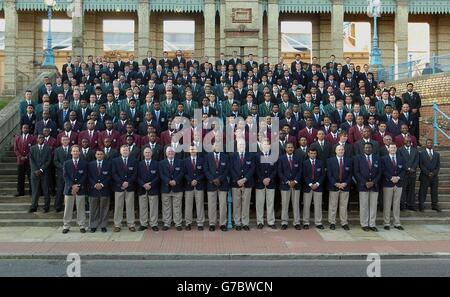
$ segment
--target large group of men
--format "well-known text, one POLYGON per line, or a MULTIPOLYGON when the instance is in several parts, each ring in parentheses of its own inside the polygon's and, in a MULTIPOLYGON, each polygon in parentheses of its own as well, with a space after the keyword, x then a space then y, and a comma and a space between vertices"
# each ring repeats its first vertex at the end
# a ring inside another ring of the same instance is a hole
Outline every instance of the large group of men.
POLYGON ((400 220, 400 210, 424 211, 428 188, 431 188, 432 209, 440 211, 437 192, 440 159, 429 138, 420 146, 419 139, 420 96, 409 83, 405 92, 399 98, 394 87, 387 89, 383 81, 376 82, 368 66, 356 67, 348 57, 343 63, 336 62, 334 54, 323 67, 314 56, 310 64, 302 62, 299 54, 289 66, 281 58, 278 64, 270 64, 266 56, 259 65, 250 54, 244 63, 235 51, 229 60, 222 53, 213 65, 206 56, 201 63, 193 58, 185 59, 180 50, 172 60, 166 51, 158 62, 149 50, 148 55, 140 64, 131 55, 126 62, 118 55, 114 63, 103 57, 69 58, 53 83, 47 76, 35 95, 29 89, 19 107, 21 134, 15 136, 14 149, 17 157, 18 175, 17 196, 25 196, 25 178, 29 178, 32 200, 30 212, 37 212, 39 196, 44 195, 44 212, 50 211, 51 195, 55 196, 54 208, 58 212, 64 211, 63 233, 69 232, 76 206, 76 220, 81 232, 100 230, 107 233, 110 205, 114 210, 114 232, 120 232, 126 207, 126 223, 130 231, 136 231, 136 209, 139 215, 139 232, 148 228, 158 232, 160 203, 164 231, 174 223, 177 230, 183 230, 183 209, 185 230, 191 230, 194 219, 194 203, 196 227, 202 231, 206 220, 210 231, 219 226, 222 231, 227 231, 227 212, 232 211, 235 230, 249 230, 251 199, 255 196, 256 222, 258 230, 264 228, 265 220, 270 228, 276 228, 275 207, 281 201, 281 229, 287 229, 293 212, 292 224, 296 230, 309 229, 311 204, 314 209, 314 226, 323 230, 322 205, 328 208, 329 229, 336 229, 336 216, 339 209, 339 223, 345 231, 350 229, 347 215, 351 191, 359 198, 360 224, 364 231, 376 231, 377 208, 382 204, 384 229, 390 230, 392 212, 394 228, 403 230, 400 220), (420 168, 420 191, 416 199, 415 186, 420 168), (205 150, 202 144, 207 138, 212 145, 211 150, 205 150), (232 209, 228 210, 227 197, 230 192, 232 196, 232 209), (274 145, 280 151, 276 160, 272 158, 274 145), (278 122, 279 131, 271 131, 274 119, 278 122), (190 137, 180 137, 178 132, 187 130, 190 137), (253 142, 257 148, 256 153, 248 148, 253 142), (201 110, 200 122, 193 115, 201 110), (207 203, 207 218, 205 218, 205 199, 207 203), (86 210, 90 219, 86 223, 86 210))

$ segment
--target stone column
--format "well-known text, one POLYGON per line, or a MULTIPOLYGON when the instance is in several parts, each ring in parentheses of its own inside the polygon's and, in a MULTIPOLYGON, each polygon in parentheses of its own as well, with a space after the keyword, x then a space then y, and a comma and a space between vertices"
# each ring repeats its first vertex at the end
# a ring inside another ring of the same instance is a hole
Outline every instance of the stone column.
MULTIPOLYGON (((331 54, 334 54, 336 57, 336 61, 340 62, 344 62, 343 43, 343 37, 344 9, 344 5, 343 0, 333 0, 332 6, 331 19, 331 54)), ((323 65, 326 61, 321 61, 323 65)))
POLYGON ((231 57, 232 52, 226 52, 225 47, 225 27, 226 19, 225 15, 226 9, 225 1, 223 0, 221 0, 220 7, 220 15, 219 13, 220 21, 220 28, 219 33, 220 31, 220 52, 225 54, 227 58, 231 57))
POLYGON ((5 27, 5 59, 4 63, 5 67, 5 71, 3 91, 3 95, 16 95, 16 87, 17 65, 17 45, 18 25, 18 17, 17 12, 15 6, 15 0, 5 0, 4 3, 5 27))
POLYGON ((137 52, 138 60, 141 61, 147 57, 147 52, 150 48, 150 9, 148 0, 139 0, 138 13, 138 50, 137 52))
POLYGON ((396 51, 395 63, 403 63, 408 62, 408 21, 409 5, 408 0, 397 0, 397 11, 395 17, 395 53, 396 51))
POLYGON ((215 23, 216 9, 214 0, 205 0, 204 3, 204 13, 203 11, 204 19, 204 56, 208 56, 210 63, 214 63, 216 58, 215 47, 215 36, 216 30, 215 23))
POLYGON ((279 37, 280 39, 279 32, 279 8, 277 0, 269 0, 268 3, 267 15, 268 17, 267 21, 268 25, 268 56, 270 64, 277 64, 279 59, 280 54, 280 50, 279 46, 280 42, 279 37))
POLYGON ((81 56, 83 59, 84 49, 84 37, 85 33, 84 28, 84 19, 83 0, 74 0, 72 6, 73 4, 72 13, 71 11, 72 19, 72 56, 76 57, 77 56, 81 56))

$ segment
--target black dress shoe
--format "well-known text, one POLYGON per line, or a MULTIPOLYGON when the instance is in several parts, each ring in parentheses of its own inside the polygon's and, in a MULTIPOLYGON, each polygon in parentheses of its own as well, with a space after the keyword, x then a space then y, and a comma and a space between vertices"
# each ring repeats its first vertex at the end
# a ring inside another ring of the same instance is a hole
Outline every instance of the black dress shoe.
POLYGON ((390 230, 390 226, 384 226, 384 230, 390 230))
POLYGON ((394 226, 394 228, 398 230, 402 231, 405 229, 401 226, 394 226))
POLYGON ((366 232, 370 231, 370 228, 367 226, 363 227, 362 226, 362 230, 366 232))
POLYGON ((298 224, 293 227, 297 230, 301 230, 301 226, 302 225, 298 224))
POLYGON ((107 228, 101 228, 101 232, 106 233, 107 232, 107 228))
POLYGON ((335 224, 331 224, 330 227, 331 230, 335 230, 336 228, 335 224))
POLYGON ((284 224, 281 226, 281 230, 286 230, 288 227, 288 225, 284 224))
POLYGON ((69 231, 69 229, 63 229, 62 232, 63 234, 67 234, 69 231))
POLYGON ((244 225, 243 228, 243 230, 248 231, 250 231, 250 229, 248 225, 244 225))
POLYGON ((156 226, 154 226, 153 225, 152 230, 156 232, 157 231, 159 231, 159 228, 156 226))
POLYGON ((185 228, 185 230, 190 231, 191 229, 191 224, 188 224, 185 228))
POLYGON ((90 231, 91 233, 95 233, 97 229, 98 228, 91 228, 90 231))
POLYGON ((121 228, 119 227, 114 227, 113 232, 120 232, 121 230, 121 228))
POLYGON ((225 225, 221 225, 220 227, 221 231, 226 232, 227 231, 227 227, 225 225))
POLYGON ((303 229, 308 230, 309 229, 309 225, 305 225, 307 224, 303 225, 303 229))
POLYGON ((378 232, 378 229, 375 227, 369 227, 370 230, 374 232, 378 232))
POLYGON ((56 213, 59 213, 63 211, 63 209, 61 208, 57 208, 55 209, 56 213))
POLYGON ((210 232, 215 231, 215 226, 214 225, 210 225, 209 227, 209 231, 212 231, 210 232))
POLYGON ((274 223, 273 225, 269 225, 270 228, 273 229, 277 229, 276 225, 274 223))
POLYGON ((43 211, 44 213, 48 213, 49 212, 49 208, 44 208, 43 211))
POLYGON ((23 193, 17 193, 13 196, 16 197, 18 197, 26 195, 23 193))
POLYGON ((424 212, 425 211, 425 207, 421 205, 420 207, 419 205, 419 212, 424 212))
POLYGON ((80 228, 80 233, 86 233, 86 229, 84 228, 80 228))
POLYGON ((342 227, 345 231, 349 231, 350 229, 348 225, 346 224, 347 225, 343 225, 342 227))
POLYGON ((411 211, 417 211, 417 208, 415 207, 408 207, 407 209, 411 211))
POLYGON ((178 231, 182 231, 182 227, 181 226, 177 226, 176 229, 178 231))
POLYGON ((432 210, 435 210, 437 212, 442 212, 441 208, 439 206, 436 206, 432 207, 432 210))
POLYGON ((198 231, 203 231, 204 229, 204 227, 202 226, 198 226, 198 231))
POLYGON ((257 227, 257 229, 263 229, 263 224, 258 224, 257 227))
POLYGON ((143 231, 147 229, 147 228, 148 227, 144 226, 141 225, 138 229, 138 231, 143 231))
POLYGON ((31 208, 27 211, 30 213, 38 212, 37 211, 37 209, 35 208, 31 208))
POLYGON ((241 231, 242 229, 243 228, 239 225, 237 226, 235 226, 236 231, 241 231))
POLYGON ((163 226, 162 230, 165 231, 169 230, 169 227, 167 226, 163 226))
POLYGON ((136 232, 136 228, 132 226, 133 227, 129 227, 129 231, 134 232, 136 232))
POLYGON ((322 225, 317 225, 316 228, 322 230, 324 230, 324 226, 322 225))

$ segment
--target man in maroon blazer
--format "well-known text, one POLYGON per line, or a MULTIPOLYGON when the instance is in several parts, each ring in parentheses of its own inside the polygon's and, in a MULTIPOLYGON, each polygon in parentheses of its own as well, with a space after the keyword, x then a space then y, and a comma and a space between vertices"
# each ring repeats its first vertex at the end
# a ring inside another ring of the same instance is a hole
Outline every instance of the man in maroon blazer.
POLYGON ((98 142, 99 132, 94 130, 95 126, 95 125, 93 120, 88 120, 87 125, 87 130, 81 131, 78 136, 78 145, 82 145, 82 139, 88 139, 90 144, 90 148, 93 150, 96 150, 98 146, 98 142))
POLYGON ((373 133, 371 138, 379 143, 380 147, 384 145, 384 141, 383 140, 385 135, 392 135, 385 130, 387 130, 387 126, 385 122, 381 122, 378 127, 378 131, 374 133, 373 133))
POLYGON ((25 196, 25 176, 29 177, 28 178, 29 184, 29 191, 31 191, 30 171, 29 156, 30 147, 36 143, 36 139, 33 135, 29 134, 29 124, 24 124, 21 129, 22 133, 20 135, 16 135, 14 145, 14 151, 16 156, 18 172, 17 193, 15 196, 25 196))
POLYGON ((312 127, 313 121, 311 117, 308 117, 306 120, 306 127, 303 129, 299 131, 297 139, 301 139, 299 138, 304 137, 307 139, 308 148, 313 142, 315 142, 317 138, 317 134, 318 130, 312 127))
POLYGON ((107 119, 105 122, 106 129, 103 131, 99 133, 98 142, 99 140, 99 148, 102 149, 104 148, 104 139, 106 138, 110 138, 111 140, 111 147, 116 150, 118 150, 120 146, 121 136, 119 132, 117 130, 113 129, 114 127, 112 120, 107 119))
POLYGON ((137 147, 141 147, 141 137, 136 133, 134 133, 134 127, 132 123, 127 123, 126 128, 126 133, 122 135, 121 136, 120 140, 121 146, 124 145, 128 145, 127 141, 126 140, 127 136, 133 136, 134 142, 137 147))
POLYGON ((356 119, 356 125, 353 126, 349 128, 348 135, 349 133, 348 142, 352 144, 363 138, 362 135, 363 130, 365 126, 364 125, 364 118, 362 115, 358 115, 356 119))
POLYGON ((78 138, 78 133, 73 131, 71 123, 68 121, 64 123, 64 130, 58 134, 57 139, 57 147, 61 146, 61 139, 64 135, 65 136, 69 138, 69 145, 71 146, 75 144, 77 144, 78 138))
POLYGON ((411 145, 416 148, 417 148, 417 140, 415 136, 410 134, 409 132, 409 128, 407 124, 402 124, 401 127, 401 134, 400 134, 394 138, 394 141, 398 149, 404 145, 404 139, 408 137, 412 138, 411 139, 411 145))

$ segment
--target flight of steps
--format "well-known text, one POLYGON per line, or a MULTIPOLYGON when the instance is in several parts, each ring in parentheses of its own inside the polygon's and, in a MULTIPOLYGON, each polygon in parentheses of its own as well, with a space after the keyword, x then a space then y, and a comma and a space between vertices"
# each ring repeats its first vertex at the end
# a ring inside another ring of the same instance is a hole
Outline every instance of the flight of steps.
MULTIPOLYGON (((16 193, 17 171, 14 152, 7 150, 0 154, 0 226, 61 226, 63 213, 56 213, 53 208, 54 202, 54 197, 52 197, 51 204, 51 209, 49 213, 42 213, 43 197, 40 198, 39 203, 40 207, 36 213, 27 213, 32 199, 30 196, 14 197, 16 193)), ((440 205, 443 210, 440 214, 431 210, 430 197, 428 193, 425 212, 402 211, 401 215, 403 222, 426 223, 450 223, 450 149, 440 149, 441 159, 441 170, 439 176, 439 197, 440 205)), ((359 216, 357 202, 352 200, 350 207, 349 220, 351 224, 356 225, 359 223, 359 216)), ((251 217, 253 222, 255 218, 254 205, 252 205, 251 217)), ((416 197, 419 189, 419 183, 417 180, 416 189, 416 197)), ((324 222, 327 218, 327 212, 324 210, 324 222)), ((378 213, 378 223, 383 215, 378 213)), ((277 218, 279 218, 279 211, 277 211, 277 218)))

